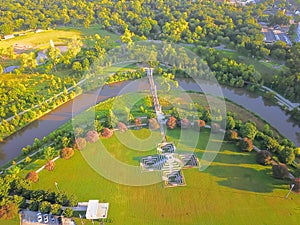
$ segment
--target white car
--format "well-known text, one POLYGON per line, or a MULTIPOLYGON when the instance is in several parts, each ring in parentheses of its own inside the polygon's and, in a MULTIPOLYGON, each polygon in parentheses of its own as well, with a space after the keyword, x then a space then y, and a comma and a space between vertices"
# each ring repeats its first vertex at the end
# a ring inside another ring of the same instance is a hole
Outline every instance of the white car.
POLYGON ((43 220, 43 218, 41 213, 38 213, 37 216, 37 220, 40 224, 43 220))
POLYGON ((46 224, 49 222, 49 218, 48 214, 44 214, 43 216, 44 220, 44 224, 45 222, 46 224))

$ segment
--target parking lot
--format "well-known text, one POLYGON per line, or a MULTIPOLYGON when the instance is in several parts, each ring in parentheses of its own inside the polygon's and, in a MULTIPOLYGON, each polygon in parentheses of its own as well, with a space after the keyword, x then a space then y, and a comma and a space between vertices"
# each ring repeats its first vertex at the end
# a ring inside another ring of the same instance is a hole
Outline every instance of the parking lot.
POLYGON ((21 225, 43 225, 47 224, 52 225, 59 225, 61 224, 57 216, 55 216, 48 214, 42 214, 37 212, 29 211, 22 211, 21 214, 21 225))

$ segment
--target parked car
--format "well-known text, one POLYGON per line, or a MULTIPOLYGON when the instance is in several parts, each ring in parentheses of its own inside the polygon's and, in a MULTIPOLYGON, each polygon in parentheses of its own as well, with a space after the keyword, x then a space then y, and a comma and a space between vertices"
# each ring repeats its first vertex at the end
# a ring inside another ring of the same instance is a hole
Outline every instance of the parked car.
POLYGON ((48 223, 49 221, 49 215, 48 214, 44 214, 43 216, 44 220, 44 223, 48 223))
POLYGON ((40 224, 43 220, 42 213, 37 213, 37 220, 40 224))

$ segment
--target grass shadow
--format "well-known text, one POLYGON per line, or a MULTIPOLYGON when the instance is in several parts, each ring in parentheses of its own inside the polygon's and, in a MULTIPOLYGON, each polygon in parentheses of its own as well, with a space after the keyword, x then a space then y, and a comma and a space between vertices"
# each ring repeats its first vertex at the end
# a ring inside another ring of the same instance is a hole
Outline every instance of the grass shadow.
POLYGON ((257 170, 252 168, 248 168, 237 166, 224 166, 212 165, 204 171, 204 172, 220 178, 218 182, 219 185, 226 186, 230 188, 254 192, 264 193, 268 193, 272 192, 274 188, 277 188, 277 186, 283 185, 286 181, 276 180, 268 175, 265 170, 257 170))

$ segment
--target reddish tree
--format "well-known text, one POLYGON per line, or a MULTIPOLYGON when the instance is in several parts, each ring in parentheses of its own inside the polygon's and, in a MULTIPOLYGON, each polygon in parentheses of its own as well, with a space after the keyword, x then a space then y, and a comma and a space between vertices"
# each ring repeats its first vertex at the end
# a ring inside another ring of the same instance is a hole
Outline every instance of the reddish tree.
POLYGON ((8 220, 13 218, 17 215, 18 215, 19 208, 18 207, 16 203, 13 202, 9 202, 4 205, 0 207, 0 219, 4 220, 8 220))
POLYGON ((128 130, 127 126, 123 123, 122 122, 118 122, 118 128, 120 132, 126 132, 128 130))
POLYGON ((101 136, 104 138, 110 138, 113 134, 113 130, 112 130, 108 128, 104 128, 101 133, 101 136))
POLYGON ((289 176, 289 172, 287 166, 284 164, 276 164, 278 165, 273 165, 272 167, 273 177, 279 179, 287 179, 289 176))
POLYGON ((135 124, 136 128, 140 128, 142 125, 142 123, 141 118, 136 118, 135 120, 135 124))
POLYGON ((172 116, 168 119, 167 123, 167 127, 170 129, 174 129, 176 126, 176 118, 173 116, 172 116))
POLYGON ((84 138, 78 137, 80 138, 76 138, 75 143, 74 149, 75 148, 79 150, 81 150, 85 148, 86 146, 86 139, 84 138))
POLYGON ((197 120, 196 123, 197 121, 196 125, 200 128, 202 128, 206 126, 206 122, 203 120, 197 120))
POLYGON ((51 160, 49 160, 45 165, 45 170, 46 168, 49 172, 50 171, 54 170, 55 166, 55 162, 51 160))
POLYGON ((99 136, 98 132, 94 130, 90 130, 86 135, 86 140, 91 143, 94 143, 99 140, 99 136))
POLYGON ((220 130, 220 125, 217 123, 212 123, 211 126, 211 132, 214 133, 218 133, 220 130))
POLYGON ((227 130, 225 134, 225 139, 229 141, 233 141, 238 139, 238 133, 236 131, 232 130, 227 130))
POLYGON ((151 118, 150 120, 149 118, 149 129, 154 130, 160 129, 159 128, 160 126, 158 122, 155 118, 151 118))
POLYGON ((180 121, 181 127, 181 128, 186 129, 191 127, 191 122, 186 118, 185 118, 180 121))
POLYGON ((240 146, 242 150, 247 151, 249 152, 253 150, 253 144, 252 140, 246 137, 241 140, 240 141, 240 146))
POLYGON ((30 172, 26 175, 26 179, 31 181, 35 183, 39 180, 39 177, 37 172, 36 171, 32 171, 30 172))
POLYGON ((74 152, 73 148, 65 148, 64 149, 63 148, 61 152, 61 156, 63 159, 67 159, 66 160, 71 158, 74 154, 74 152))
POLYGON ((263 150, 261 151, 256 154, 256 159, 257 163, 264 165, 267 165, 271 164, 272 158, 272 154, 270 152, 266 150, 263 150))

